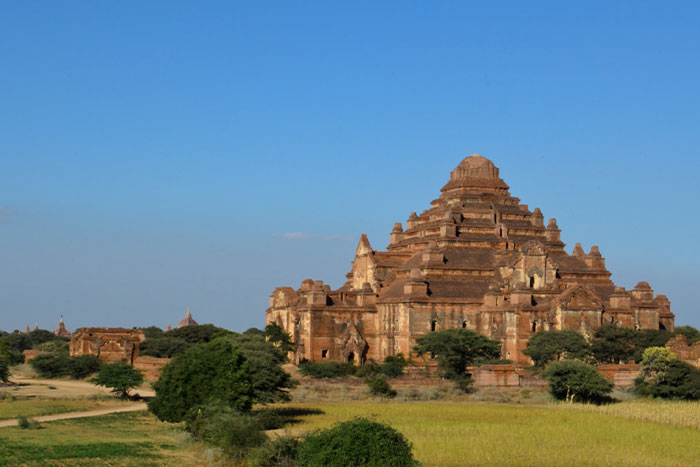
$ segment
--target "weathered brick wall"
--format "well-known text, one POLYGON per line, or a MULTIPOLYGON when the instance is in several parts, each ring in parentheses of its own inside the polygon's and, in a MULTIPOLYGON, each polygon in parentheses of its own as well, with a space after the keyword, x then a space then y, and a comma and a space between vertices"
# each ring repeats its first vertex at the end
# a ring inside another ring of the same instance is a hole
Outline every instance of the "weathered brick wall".
POLYGON ((692 345, 688 345, 686 337, 682 335, 678 335, 667 342, 666 347, 680 359, 688 363, 697 367, 700 367, 700 342, 697 342, 692 345))
POLYGON ((622 387, 626 388, 634 386, 634 380, 639 374, 640 365, 636 364, 605 364, 603 365, 598 365, 596 369, 602 375, 613 382, 616 387, 622 387))
POLYGON ((159 377, 163 367, 169 363, 171 359, 167 358, 145 357, 141 356, 134 359, 133 364, 134 369, 141 370, 145 379, 151 381, 156 381, 159 377))
POLYGON ((27 363, 39 355, 46 354, 50 353, 48 352, 36 350, 25 350, 23 351, 24 359, 24 363, 27 363))

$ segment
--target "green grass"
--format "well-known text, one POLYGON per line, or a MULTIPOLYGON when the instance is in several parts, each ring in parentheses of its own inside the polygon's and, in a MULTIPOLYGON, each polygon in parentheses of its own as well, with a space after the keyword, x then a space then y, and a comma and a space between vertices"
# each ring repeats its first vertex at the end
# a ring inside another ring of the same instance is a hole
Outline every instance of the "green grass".
POLYGON ((37 400, 29 399, 9 401, 10 400, 0 401, 0 420, 12 419, 21 416, 34 417, 42 415, 50 415, 78 411, 85 411, 124 405, 124 402, 117 400, 105 400, 87 399, 59 400, 37 400))
POLYGON ((187 441, 180 441, 183 435, 179 426, 159 422, 149 413, 144 411, 43 423, 41 430, 23 430, 13 427, 0 429, 0 465, 56 466, 97 465, 132 466, 167 465, 196 465, 200 463, 195 457, 194 451, 187 441))
POLYGON ((300 423, 290 429, 296 434, 313 429, 327 427, 338 421, 360 416, 373 418, 388 423, 403 433, 413 443, 415 457, 426 466, 467 465, 516 465, 520 466, 551 465, 695 465, 700 457, 700 430, 648 421, 641 421, 558 405, 542 406, 526 406, 449 402, 366 403, 360 402, 339 404, 321 403, 307 405, 322 410, 323 414, 302 415, 300 423))

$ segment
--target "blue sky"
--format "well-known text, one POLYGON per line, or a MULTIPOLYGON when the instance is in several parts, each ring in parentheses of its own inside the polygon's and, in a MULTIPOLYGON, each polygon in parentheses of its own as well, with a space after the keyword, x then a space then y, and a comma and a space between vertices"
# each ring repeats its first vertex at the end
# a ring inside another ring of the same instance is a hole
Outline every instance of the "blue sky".
POLYGON ((569 252, 579 240, 586 250, 597 243, 617 284, 630 288, 643 279, 670 298, 678 323, 700 326, 699 182, 700 168, 700 8, 696 2, 336 2, 7 2, 0 4, 0 330, 22 329, 28 324, 53 329, 62 313, 70 330, 80 326, 135 326, 176 324, 190 305, 195 319, 237 330, 262 326, 270 292, 278 285, 298 286, 303 278, 323 279, 335 287, 342 285, 360 235, 367 232, 373 247, 384 250, 393 224, 427 208, 462 157, 477 152, 495 161, 515 197, 557 219, 569 252))

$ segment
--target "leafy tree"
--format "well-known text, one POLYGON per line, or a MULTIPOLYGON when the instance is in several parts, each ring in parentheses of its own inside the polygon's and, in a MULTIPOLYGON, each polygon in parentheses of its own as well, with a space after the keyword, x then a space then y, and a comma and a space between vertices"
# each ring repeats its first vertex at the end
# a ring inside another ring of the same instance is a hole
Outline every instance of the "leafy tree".
POLYGON ((140 354, 144 356, 149 356, 163 358, 171 358, 182 353, 193 344, 188 343, 185 339, 176 337, 164 336, 165 337, 148 338, 140 345, 140 354))
POLYGON ((35 348, 39 345, 46 342, 58 340, 62 340, 67 342, 71 339, 65 337, 61 337, 54 335, 51 331, 40 329, 32 330, 28 335, 31 348, 35 348))
POLYGON ((136 328, 142 331, 144 331, 143 332, 147 340, 150 339, 154 339, 162 337, 164 333, 164 331, 160 328, 156 326, 150 326, 146 327, 136 328))
POLYGON ((71 370, 71 360, 67 354, 41 354, 29 361, 29 365, 43 378, 56 378, 69 375, 71 370))
POLYGON ((644 380, 656 383, 663 379, 670 363, 677 359, 675 355, 668 349, 664 347, 650 347, 644 350, 640 367, 640 373, 644 380))
POLYGON ((282 365, 288 361, 286 352, 282 347, 278 347, 263 334, 253 333, 240 334, 232 333, 220 339, 231 339, 237 347, 242 351, 247 360, 247 368, 251 376, 255 402, 265 403, 291 400, 287 390, 294 387, 295 383, 289 374, 282 369, 282 365))
POLYGON ((76 379, 82 379, 100 370, 102 364, 101 360, 93 355, 82 355, 70 358, 69 371, 71 378, 76 379))
POLYGON ((55 339, 53 340, 44 342, 35 346, 33 349, 46 352, 54 353, 69 354, 69 342, 63 340, 55 339))
POLYGON ((153 385, 157 395, 149 402, 149 410, 162 420, 173 422, 182 421, 193 407, 217 402, 242 412, 248 411, 256 399, 256 395, 251 374, 244 354, 232 339, 222 337, 189 348, 182 354, 176 357, 164 367, 158 380, 153 385))
POLYGON ((609 395, 613 388, 613 383, 598 373, 594 367, 577 360, 565 360, 551 363, 546 368, 543 374, 549 385, 550 392, 555 398, 569 402, 594 402, 599 403, 609 399, 609 395))
POLYGON ((221 332, 228 333, 225 329, 217 327, 212 324, 205 324, 203 325, 180 327, 164 333, 162 337, 171 337, 183 339, 185 341, 190 344, 197 344, 209 342, 216 334, 220 334, 221 332))
POLYGON ((0 339, 0 360, 3 360, 9 363, 11 359, 11 353, 6 343, 3 339, 0 339))
POLYGON ((31 339, 28 334, 17 332, 6 335, 6 336, 2 338, 5 342, 7 346, 10 350, 18 352, 22 352, 25 350, 31 349, 32 345, 31 339))
POLYGON ((271 323, 266 326, 264 332, 265 337, 272 343, 278 347, 285 352, 290 352, 294 350, 294 344, 291 339, 291 336, 283 330, 280 326, 275 323, 271 323))
POLYGON ((299 465, 311 467, 343 467, 348 466, 405 467, 419 465, 413 457, 411 450, 411 443, 399 432, 390 426, 382 423, 361 418, 350 421, 342 422, 327 430, 317 431, 307 435, 299 448, 298 455, 299 465))
POLYGON ((689 345, 695 344, 693 343, 700 341, 700 330, 688 325, 678 326, 674 328, 674 332, 681 335, 685 336, 689 345))
POLYGON ((657 373, 654 378, 647 379, 641 374, 635 381, 635 391, 642 396, 669 399, 696 400, 700 400, 700 370, 678 359, 674 359, 667 364, 665 368, 661 373, 657 373))
POLYGON ((141 373, 126 363, 118 362, 120 363, 106 364, 102 365, 98 374, 90 380, 96 385, 112 388, 112 392, 120 394, 122 398, 128 398, 128 391, 141 385, 143 381, 143 377, 141 373))
POLYGON ((650 347, 664 347, 673 334, 671 332, 664 330, 653 330, 645 329, 636 331, 635 338, 635 350, 633 358, 636 363, 641 363, 643 356, 643 352, 650 347))
POLYGON ((0 359, 0 380, 4 383, 8 383, 10 374, 9 369, 9 364, 8 360, 2 359, 0 359))
POLYGON ((590 355, 590 346, 581 334, 572 330, 566 330, 560 331, 555 330, 551 331, 541 331, 529 338, 523 353, 531 358, 534 362, 534 366, 539 369, 544 368, 549 362, 567 359, 582 359, 590 355))
POLYGON ((591 343, 591 352, 597 361, 601 363, 623 363, 634 359, 636 340, 636 331, 630 328, 626 328, 608 324, 602 326, 597 330, 591 343))
POLYGON ((418 355, 428 354, 433 358, 437 358, 439 367, 446 378, 458 381, 467 379, 466 372, 467 367, 474 364, 478 364, 484 361, 499 358, 501 343, 464 328, 453 328, 429 333, 417 339, 417 344, 414 349, 418 355))

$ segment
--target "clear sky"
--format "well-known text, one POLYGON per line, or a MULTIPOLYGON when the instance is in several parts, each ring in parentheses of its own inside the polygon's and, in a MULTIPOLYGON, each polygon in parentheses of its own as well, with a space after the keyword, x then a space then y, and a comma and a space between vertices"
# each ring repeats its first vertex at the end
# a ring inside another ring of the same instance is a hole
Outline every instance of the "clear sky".
POLYGON ((219 2, 3 2, 0 6, 0 330, 23 329, 28 324, 53 329, 62 313, 69 327, 175 325, 189 305, 195 319, 237 330, 263 326, 270 293, 277 286, 298 286, 306 276, 341 286, 362 232, 378 250, 386 248, 393 223, 428 208, 453 169, 467 154, 479 153, 494 161, 515 197, 557 219, 569 253, 577 240, 587 249, 597 243, 617 284, 630 288, 643 279, 670 298, 677 323, 700 326, 700 182, 700 3, 696 2, 219 2))

